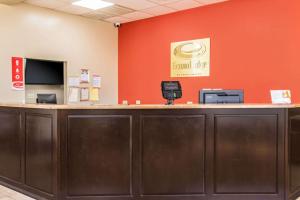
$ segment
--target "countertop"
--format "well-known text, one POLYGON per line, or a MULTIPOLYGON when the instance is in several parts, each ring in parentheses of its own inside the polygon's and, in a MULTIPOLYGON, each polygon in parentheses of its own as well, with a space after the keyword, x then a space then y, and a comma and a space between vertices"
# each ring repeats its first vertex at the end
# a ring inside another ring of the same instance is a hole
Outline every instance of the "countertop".
POLYGON ((102 104, 84 105, 78 104, 74 105, 72 104, 68 105, 66 104, 62 105, 44 104, 28 104, 8 103, 0 103, 0 107, 24 108, 41 109, 97 109, 194 109, 217 108, 291 108, 300 107, 300 105, 292 104, 180 104, 170 105, 156 104, 128 105, 106 105, 102 104))

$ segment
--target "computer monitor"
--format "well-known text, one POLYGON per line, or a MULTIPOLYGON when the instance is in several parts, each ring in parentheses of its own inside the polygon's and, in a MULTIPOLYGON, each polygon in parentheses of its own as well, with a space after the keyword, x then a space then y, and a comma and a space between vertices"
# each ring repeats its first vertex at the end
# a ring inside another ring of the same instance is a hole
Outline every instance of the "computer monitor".
POLYGON ((161 83, 162 95, 164 99, 167 99, 167 105, 171 105, 174 104, 174 100, 182 97, 182 91, 181 86, 179 81, 162 81, 161 83))
POLYGON ((57 101, 56 94, 37 94, 37 103, 52 104, 57 104, 57 101))
POLYGON ((53 61, 45 60, 31 59, 27 58, 26 60, 25 77, 25 81, 26 85, 63 85, 64 83, 64 62, 60 61, 53 61))

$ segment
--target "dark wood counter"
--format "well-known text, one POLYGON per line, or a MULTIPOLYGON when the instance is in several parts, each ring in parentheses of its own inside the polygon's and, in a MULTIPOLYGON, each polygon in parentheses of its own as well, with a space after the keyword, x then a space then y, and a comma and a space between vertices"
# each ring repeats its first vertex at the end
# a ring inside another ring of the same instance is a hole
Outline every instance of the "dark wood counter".
POLYGON ((0 111, 0 183, 38 199, 81 200, 282 200, 295 199, 300 193, 300 127, 300 109, 292 107, 215 108, 145 109, 54 109, 1 106, 0 111))

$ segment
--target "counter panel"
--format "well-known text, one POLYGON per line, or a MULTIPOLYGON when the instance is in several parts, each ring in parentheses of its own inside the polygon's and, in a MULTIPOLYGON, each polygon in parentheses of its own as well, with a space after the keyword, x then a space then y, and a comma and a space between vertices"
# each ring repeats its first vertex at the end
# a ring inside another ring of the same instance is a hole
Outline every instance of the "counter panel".
POLYGON ((55 110, 16 108, 2 107, 0 110, 0 183, 9 187, 38 199, 44 198, 47 199, 57 199, 58 183, 58 157, 57 153, 59 150, 57 144, 58 144, 57 135, 57 113, 55 110))
POLYGON ((165 196, 170 195, 203 195, 205 192, 205 152, 206 148, 205 143, 205 132, 206 130, 205 115, 177 115, 144 115, 140 116, 141 128, 140 132, 141 160, 139 164, 141 168, 141 189, 140 193, 144 196, 155 195, 161 195, 165 196))
POLYGON ((282 151, 283 147, 278 145, 278 139, 283 140, 283 130, 278 129, 278 115, 217 115, 214 119, 214 125, 215 129, 214 140, 215 140, 214 151, 215 181, 215 185, 214 189, 216 194, 250 194, 254 193, 269 194, 278 194, 279 181, 277 177, 285 175, 280 171, 278 169, 278 160, 280 151, 282 151))
POLYGON ((67 196, 69 197, 100 196, 132 196, 132 181, 131 177, 132 171, 132 117, 129 115, 68 115, 67 120, 67 149, 65 167, 69 170, 66 172, 67 192, 67 196))
POLYGON ((21 144, 22 136, 21 132, 22 126, 22 121, 21 113, 16 110, 12 110, 0 109, 0 177, 9 180, 13 182, 22 182, 22 167, 21 169, 22 161, 22 148, 21 144))
POLYGON ((53 133, 52 129, 53 125, 52 119, 53 121, 52 115, 46 114, 36 114, 26 113, 25 120, 26 120, 25 137, 25 172, 25 184, 29 186, 50 194, 53 194, 53 156, 53 133))
POLYGON ((288 183, 290 195, 291 198, 296 198, 294 197, 300 196, 300 108, 296 108, 298 109, 293 109, 289 111, 289 136, 288 134, 289 140, 289 149, 288 168, 288 183))

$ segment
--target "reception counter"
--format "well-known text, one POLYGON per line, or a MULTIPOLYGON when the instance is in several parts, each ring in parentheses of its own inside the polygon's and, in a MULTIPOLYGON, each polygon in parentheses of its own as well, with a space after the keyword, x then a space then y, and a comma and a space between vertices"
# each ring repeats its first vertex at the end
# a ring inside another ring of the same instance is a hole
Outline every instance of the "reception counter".
POLYGON ((300 108, 296 105, 244 104, 232 105, 176 105, 172 106, 158 105, 96 105, 90 106, 68 105, 0 104, 0 183, 37 199, 78 200, 294 200, 300 193, 300 108))

